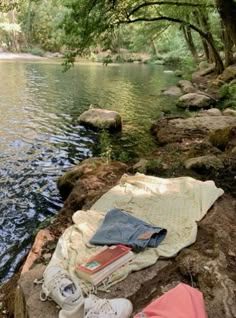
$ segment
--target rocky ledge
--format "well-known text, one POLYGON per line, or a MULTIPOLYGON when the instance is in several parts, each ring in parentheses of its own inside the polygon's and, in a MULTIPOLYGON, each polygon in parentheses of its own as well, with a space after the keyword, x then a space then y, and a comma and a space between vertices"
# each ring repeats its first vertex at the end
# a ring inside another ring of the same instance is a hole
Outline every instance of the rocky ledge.
MULTIPOLYGON (((236 260, 236 247, 235 243, 236 237, 236 200, 231 195, 225 194, 215 203, 206 216, 198 225, 199 229, 196 243, 189 247, 182 250, 175 258, 164 260, 158 260, 156 264, 141 271, 130 274, 127 279, 113 286, 108 294, 98 294, 102 297, 126 297, 131 300, 134 306, 134 311, 137 312, 152 300, 180 282, 185 282, 199 288, 204 294, 206 307, 209 318, 235 317, 236 309, 235 297, 236 285, 236 276, 235 272, 236 260)), ((25 264, 25 269, 18 282, 16 277, 3 287, 8 291, 5 299, 9 317, 48 318, 57 317, 58 310, 53 302, 43 302, 39 300, 40 285, 34 284, 35 279, 41 278, 42 273, 52 254, 59 236, 71 223, 71 216, 78 209, 88 209, 100 196, 117 183, 122 174, 133 168, 118 162, 113 162, 105 165, 100 159, 89 159, 70 170, 58 180, 58 186, 65 200, 64 206, 57 216, 46 230, 50 237, 46 238, 47 243, 44 242, 42 232, 36 238, 35 243, 25 264), (32 253, 37 255, 32 258, 32 253)))

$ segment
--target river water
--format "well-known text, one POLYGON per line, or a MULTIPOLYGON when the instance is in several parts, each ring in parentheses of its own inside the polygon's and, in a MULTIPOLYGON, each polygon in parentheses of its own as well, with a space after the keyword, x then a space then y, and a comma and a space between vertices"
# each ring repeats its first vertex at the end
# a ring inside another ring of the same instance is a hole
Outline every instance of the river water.
POLYGON ((163 66, 133 65, 110 65, 106 67, 99 65, 77 65, 67 72, 63 74, 61 65, 56 63, 18 61, 0 61, 0 72, 1 76, 0 87, 0 283, 8 279, 18 267, 23 258, 30 249, 32 239, 41 223, 56 214, 62 204, 56 185, 56 180, 70 167, 89 157, 98 154, 99 134, 80 126, 77 121, 79 115, 88 108, 90 104, 97 104, 104 108, 118 111, 123 119, 123 133, 112 137, 111 143, 115 153, 126 155, 147 153, 155 145, 148 131, 152 120, 158 117, 163 109, 175 109, 173 101, 160 95, 161 89, 171 86, 177 82, 177 78, 169 72, 165 73, 163 66))

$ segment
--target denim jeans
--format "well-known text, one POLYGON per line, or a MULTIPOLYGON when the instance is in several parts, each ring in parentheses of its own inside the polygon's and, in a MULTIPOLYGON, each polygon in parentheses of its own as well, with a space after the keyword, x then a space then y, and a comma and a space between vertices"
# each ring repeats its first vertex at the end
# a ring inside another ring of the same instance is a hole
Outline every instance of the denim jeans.
POLYGON ((156 247, 160 244, 167 234, 167 230, 159 227, 153 226, 131 215, 126 212, 119 209, 113 209, 108 211, 101 225, 97 230, 93 237, 91 238, 90 243, 96 245, 107 245, 122 244, 131 247, 135 251, 141 251, 148 247, 156 247))

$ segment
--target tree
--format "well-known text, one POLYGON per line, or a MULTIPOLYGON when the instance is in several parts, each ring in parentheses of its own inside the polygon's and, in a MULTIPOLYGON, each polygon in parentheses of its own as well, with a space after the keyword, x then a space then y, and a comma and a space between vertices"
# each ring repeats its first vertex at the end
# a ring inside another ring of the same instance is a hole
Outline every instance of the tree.
POLYGON ((64 3, 70 10, 64 22, 65 31, 67 36, 67 46, 71 49, 70 54, 71 61, 73 61, 73 56, 84 51, 90 45, 100 37, 103 32, 113 29, 122 24, 130 24, 140 22, 165 22, 177 24, 198 33, 210 47, 215 64, 216 73, 221 73, 223 70, 223 63, 217 50, 211 33, 202 29, 199 25, 194 24, 194 17, 192 13, 198 9, 208 10, 215 7, 212 1, 193 0, 159 1, 112 0, 95 0, 91 1, 81 0, 74 0, 64 3), (189 20, 183 19, 188 16, 189 20))

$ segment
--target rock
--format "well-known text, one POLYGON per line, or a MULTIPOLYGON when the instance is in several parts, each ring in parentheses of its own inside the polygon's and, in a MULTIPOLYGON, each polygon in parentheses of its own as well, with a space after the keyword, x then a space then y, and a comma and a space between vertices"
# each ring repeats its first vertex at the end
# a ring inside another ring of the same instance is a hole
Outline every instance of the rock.
POLYGON ((182 80, 180 81, 179 81, 177 85, 180 87, 184 94, 192 93, 196 92, 197 89, 196 89, 190 81, 186 80, 182 80))
POLYGON ((207 156, 198 157, 189 159, 184 163, 186 169, 190 169, 197 170, 198 172, 202 171, 204 172, 210 169, 218 170, 224 168, 223 162, 218 158, 215 156, 211 155, 207 155, 207 156))
POLYGON ((65 174, 60 177, 59 178, 57 182, 57 186, 59 190, 60 194, 64 200, 66 199, 81 176, 82 177, 84 174, 88 174, 96 168, 102 164, 102 160, 97 158, 90 158, 92 159, 87 159, 85 160, 80 164, 69 169, 65 174))
POLYGON ((214 64, 210 64, 208 68, 194 72, 192 75, 192 81, 197 84, 204 85, 206 87, 209 80, 207 79, 206 75, 213 73, 215 69, 215 65, 214 64))
POLYGON ((175 76, 180 77, 181 77, 183 76, 183 72, 181 70, 177 70, 173 73, 175 73, 175 76))
POLYGON ((182 108, 196 109, 207 108, 214 104, 214 100, 207 96, 199 93, 188 93, 190 94, 186 94, 180 97, 177 103, 177 107, 182 108))
POLYGON ((236 110, 235 110, 228 108, 224 110, 223 113, 224 116, 236 116, 236 110))
POLYGON ((164 70, 164 73, 169 74, 171 74, 175 72, 171 70, 170 70, 164 70))
POLYGON ((207 69, 209 67, 209 63, 208 63, 205 61, 201 61, 199 64, 199 70, 201 71, 207 69))
POLYGON ((71 218, 74 212, 80 209, 89 209, 101 196, 117 183, 123 174, 127 172, 128 166, 122 162, 114 161, 106 165, 101 159, 96 158, 92 158, 84 161, 79 165, 71 169, 63 176, 59 179, 58 186, 59 190, 65 201, 63 207, 58 214, 60 217, 53 220, 52 224, 50 225, 48 229, 53 232, 56 236, 61 235, 67 226, 71 225, 71 218), (58 218, 60 222, 57 222, 58 218))
POLYGON ((140 159, 134 166, 133 164, 133 171, 135 172, 144 173, 144 174, 146 173, 148 160, 144 159, 140 159))
POLYGON ((45 243, 53 239, 50 233, 47 229, 41 229, 37 234, 33 245, 29 254, 28 255, 21 272, 22 274, 28 271, 32 266, 37 259, 41 256, 43 247, 45 243))
POLYGON ((209 133, 209 140, 213 146, 214 146, 224 151, 226 149, 232 149, 235 145, 236 147, 236 126, 230 126, 232 127, 227 127, 222 129, 218 129, 209 133))
POLYGON ((104 164, 103 160, 99 158, 91 158, 83 161, 78 165, 70 169, 62 176, 58 179, 57 186, 61 195, 64 200, 70 195, 72 189, 76 188, 77 184, 80 184, 81 188, 82 188, 81 182, 83 182, 83 180, 87 180, 86 183, 90 184, 90 189, 95 188, 98 186, 101 186, 101 182, 104 182, 103 177, 105 175, 108 177, 107 181, 109 184, 109 177, 111 181, 113 175, 113 182, 126 171, 127 165, 123 163, 114 161, 109 164, 104 164))
POLYGON ((229 83, 231 85, 229 86, 236 85, 236 78, 234 79, 229 83))
POLYGON ((118 112, 102 109, 89 109, 89 110, 80 115, 78 120, 80 124, 81 124, 94 129, 105 129, 113 132, 120 131, 121 131, 122 125, 121 117, 119 113, 118 112))
POLYGON ((222 74, 218 76, 218 78, 219 80, 224 82, 228 82, 236 78, 236 65, 232 65, 230 66, 229 66, 224 70, 222 74))
POLYGON ((194 143, 194 142, 191 143, 191 147, 187 154, 188 159, 192 158, 199 157, 207 155, 218 155, 222 154, 222 151, 212 145, 210 142, 206 141, 201 141, 203 142, 198 142, 194 143))
POLYGON ((181 96, 182 94, 182 92, 180 88, 176 86, 173 86, 169 88, 163 92, 163 95, 176 96, 181 96))
MULTIPOLYGON (((183 249, 175 258, 168 260, 159 260, 152 266, 143 270, 131 273, 126 279, 111 287, 109 294, 98 292, 98 297, 127 297, 133 304, 134 310, 134 314, 138 312, 148 304, 155 298, 172 288, 182 281, 187 283, 196 282, 199 289, 203 292, 207 314, 208 318, 232 318, 235 316, 230 314, 236 310, 235 295, 236 286, 235 271, 236 254, 235 237, 236 230, 235 219, 235 199, 228 195, 223 195, 214 205, 203 219, 198 223, 199 229, 196 242, 189 247, 183 249)), ((58 309, 53 301, 41 302, 39 296, 41 285, 34 285, 33 281, 42 277, 44 267, 40 266, 22 275, 18 283, 15 300, 15 312, 11 315, 17 318, 54 318, 58 317, 58 309)))
MULTIPOLYGON (((36 285, 32 282, 41 278, 45 267, 41 266, 22 275, 18 283, 17 298, 15 309, 15 318, 57 318, 59 310, 53 301, 48 301, 44 302, 40 301, 39 297, 41 289, 41 285, 36 285), (21 302, 17 300, 21 298, 21 302)), ((144 287, 146 290, 145 298, 150 297, 154 290, 158 290, 159 286, 154 282, 159 274, 164 276, 174 274, 173 266, 170 270, 168 268, 172 262, 168 260, 159 260, 155 265, 141 271, 130 274, 128 278, 112 287, 109 293, 109 298, 116 298, 123 297, 131 299, 137 310, 140 309, 140 301, 143 300, 143 295, 142 291, 144 287), (152 288, 148 287, 152 286, 152 288)), ((108 297, 107 293, 98 292, 98 296, 102 298, 108 297)))
POLYGON ((202 110, 196 115, 200 117, 201 116, 222 116, 222 114, 220 110, 216 108, 211 108, 213 109, 203 110, 202 110))
POLYGON ((171 119, 165 118, 160 118, 157 122, 152 125, 151 130, 152 133, 160 144, 165 144, 177 142, 181 142, 185 140, 203 139, 208 137, 209 132, 214 131, 218 129, 222 129, 236 125, 236 118, 227 116, 214 116, 214 119, 210 116, 200 117, 196 117, 186 118, 188 119, 178 118, 171 119))
POLYGON ((232 154, 235 155, 236 155, 236 145, 231 151, 232 154))
POLYGON ((40 292, 42 287, 41 284, 34 284, 34 281, 42 279, 43 272, 46 266, 40 266, 35 268, 21 275, 21 276, 18 282, 18 286, 16 291, 15 304, 15 313, 14 317, 19 318, 49 318, 58 317, 59 310, 53 301, 49 301, 43 302, 40 299, 40 292))
POLYGON ((209 140, 211 144, 215 147, 220 148, 218 149, 224 150, 228 147, 232 148, 234 146, 234 142, 236 146, 236 126, 231 126, 233 127, 228 127, 220 129, 218 129, 209 133, 209 140))

